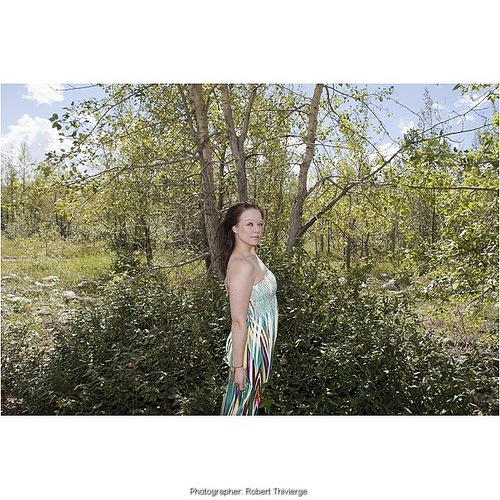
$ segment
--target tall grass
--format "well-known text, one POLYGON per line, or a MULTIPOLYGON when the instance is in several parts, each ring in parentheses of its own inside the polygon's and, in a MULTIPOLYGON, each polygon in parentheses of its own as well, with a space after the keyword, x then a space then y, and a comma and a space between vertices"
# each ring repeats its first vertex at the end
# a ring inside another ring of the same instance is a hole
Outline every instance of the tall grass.
POLYGON ((68 287, 74 287, 84 279, 98 279, 104 276, 109 270, 113 255, 100 243, 85 243, 73 241, 66 241, 57 239, 47 242, 37 238, 13 239, 2 238, 2 276, 16 275, 24 278, 26 277, 39 281, 48 276, 58 276, 61 285, 68 287))

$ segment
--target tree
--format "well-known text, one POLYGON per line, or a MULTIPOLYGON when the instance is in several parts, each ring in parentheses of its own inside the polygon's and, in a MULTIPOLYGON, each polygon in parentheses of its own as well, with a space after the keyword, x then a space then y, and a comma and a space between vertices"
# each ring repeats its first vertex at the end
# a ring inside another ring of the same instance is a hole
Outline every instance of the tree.
POLYGON ((208 106, 205 100, 203 86, 200 84, 192 84, 188 87, 190 107, 190 111, 194 116, 194 122, 188 117, 190 126, 196 146, 201 167, 201 175, 203 191, 202 205, 206 234, 210 256, 209 268, 213 264, 215 273, 220 277, 223 277, 222 264, 219 258, 219 252, 216 235, 219 224, 219 219, 216 204, 212 150, 209 132, 208 106))
POLYGON ((45 187, 41 179, 37 176, 35 160, 31 155, 28 145, 23 142, 17 152, 11 150, 2 152, 2 230, 8 230, 17 236, 31 236, 38 231, 42 220, 53 218, 53 207, 50 203, 50 198, 45 191, 45 187))
POLYGON ((245 111, 243 117, 243 122, 240 127, 241 131, 240 135, 237 135, 233 111, 230 100, 230 86, 227 84, 220 84, 221 101, 226 125, 228 140, 235 161, 238 197, 239 201, 248 201, 247 177, 245 165, 246 165, 246 156, 244 146, 248 133, 252 108, 257 92, 257 85, 253 85, 250 91, 245 111))
POLYGON ((94 199, 106 204, 106 193, 127 197, 106 214, 108 226, 123 220, 136 220, 128 229, 130 237, 142 232, 147 260, 151 265, 155 241, 163 248, 171 248, 173 263, 206 256, 206 265, 220 276, 215 235, 222 212, 235 201, 250 198, 265 206, 269 241, 290 251, 309 233, 320 248, 342 248, 346 264, 354 258, 371 256, 375 250, 384 248, 384 240, 393 253, 403 244, 404 225, 415 219, 428 234, 427 241, 438 242, 441 229, 438 184, 446 178, 454 157, 444 139, 457 131, 448 132, 441 118, 421 124, 388 155, 374 143, 372 135, 383 130, 380 102, 390 95, 391 89, 379 89, 371 94, 361 86, 318 84, 308 93, 292 85, 147 85, 105 85, 108 98, 100 102, 81 103, 53 124, 75 140, 72 150, 58 157, 59 164, 65 164, 65 179, 76 189, 94 185, 94 199), (409 193, 402 184, 420 180, 418 175, 433 168, 434 185, 412 191, 415 202, 409 219, 386 206, 396 198, 389 193, 395 190, 404 197, 409 193), (410 169, 412 153, 421 168, 413 180, 399 172, 396 159, 404 169, 410 169), (418 215, 414 209, 417 203, 422 210, 418 215), (430 156, 439 156, 439 166, 430 156))
POLYGON ((307 183, 309 170, 314 157, 316 136, 318 123, 318 117, 320 101, 324 85, 322 84, 316 84, 310 106, 308 126, 304 141, 306 147, 304 157, 299 172, 297 190, 291 213, 287 249, 290 252, 297 244, 300 237, 304 233, 301 221, 305 202, 307 195, 307 183))

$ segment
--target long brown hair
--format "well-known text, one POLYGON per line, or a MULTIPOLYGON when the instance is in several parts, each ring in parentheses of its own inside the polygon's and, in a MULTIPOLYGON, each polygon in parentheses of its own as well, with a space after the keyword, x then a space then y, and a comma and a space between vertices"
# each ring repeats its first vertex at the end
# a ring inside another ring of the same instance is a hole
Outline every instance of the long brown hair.
POLYGON ((232 227, 238 223, 244 211, 251 209, 257 209, 261 214, 262 218, 264 218, 264 214, 262 209, 257 204, 249 202, 240 202, 231 206, 227 211, 223 220, 218 229, 216 237, 217 238, 220 251, 220 256, 222 260, 224 274, 226 273, 228 261, 233 251, 235 244, 235 235, 232 229, 232 227))

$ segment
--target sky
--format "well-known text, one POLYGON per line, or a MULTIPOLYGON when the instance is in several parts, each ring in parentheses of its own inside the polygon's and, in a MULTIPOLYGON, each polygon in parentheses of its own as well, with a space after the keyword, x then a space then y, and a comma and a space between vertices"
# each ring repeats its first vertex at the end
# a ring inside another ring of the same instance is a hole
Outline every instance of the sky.
MULTIPOLYGON (((64 108, 85 98, 105 96, 103 90, 91 84, 54 84, 41 83, 37 84, 1 84, 1 151, 17 151, 21 143, 25 143, 28 147, 31 155, 35 161, 42 161, 45 153, 62 146, 57 133, 49 119, 54 113, 61 114, 64 108)), ((442 111, 444 117, 454 113, 462 113, 475 104, 474 96, 462 96, 459 91, 453 91, 454 84, 397 84, 393 98, 405 106, 392 105, 393 116, 385 119, 385 125, 392 139, 396 139, 419 122, 416 113, 422 109, 424 92, 428 89, 435 106, 442 111)), ((390 148, 391 142, 389 137, 382 137, 380 147, 390 148)), ((478 119, 472 113, 466 126, 474 126, 478 119)), ((464 145, 469 145, 474 134, 469 134, 464 145)), ((378 85, 370 84, 369 89, 375 89, 378 85)), ((379 85, 384 88, 389 84, 379 85)))
POLYGON ((49 119, 55 113, 60 115, 65 107, 69 106, 73 101, 77 102, 90 97, 98 97, 104 95, 101 89, 85 84, 56 84, 41 83, 24 85, 16 84, 1 84, 1 147, 3 151, 17 150, 22 142, 26 143, 32 156, 37 161, 43 160, 45 153, 60 147, 59 136, 49 119))

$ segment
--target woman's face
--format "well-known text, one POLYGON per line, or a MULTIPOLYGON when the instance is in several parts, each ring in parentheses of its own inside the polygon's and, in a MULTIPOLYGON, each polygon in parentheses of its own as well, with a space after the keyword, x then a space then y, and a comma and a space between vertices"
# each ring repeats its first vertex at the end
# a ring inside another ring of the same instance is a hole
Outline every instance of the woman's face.
POLYGON ((244 211, 241 215, 237 224, 233 226, 233 230, 238 240, 245 244, 253 247, 259 244, 263 232, 264 224, 262 216, 259 210, 251 208, 244 211))

